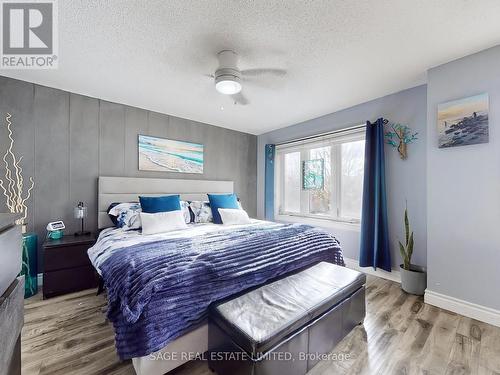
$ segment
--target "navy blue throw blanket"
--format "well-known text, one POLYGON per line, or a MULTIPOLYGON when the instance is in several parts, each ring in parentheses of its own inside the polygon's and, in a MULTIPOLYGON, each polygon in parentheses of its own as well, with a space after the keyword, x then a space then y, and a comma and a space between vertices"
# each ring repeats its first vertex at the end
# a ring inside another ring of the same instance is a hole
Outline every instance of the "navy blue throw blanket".
POLYGON ((324 261, 344 265, 340 244, 332 235, 310 226, 293 224, 286 225, 265 222, 232 230, 219 230, 206 234, 137 244, 116 250, 99 266, 108 292, 108 318, 113 322, 116 334, 116 346, 121 359, 144 356, 162 348, 200 323, 205 319, 208 306, 214 302, 295 270, 324 261))

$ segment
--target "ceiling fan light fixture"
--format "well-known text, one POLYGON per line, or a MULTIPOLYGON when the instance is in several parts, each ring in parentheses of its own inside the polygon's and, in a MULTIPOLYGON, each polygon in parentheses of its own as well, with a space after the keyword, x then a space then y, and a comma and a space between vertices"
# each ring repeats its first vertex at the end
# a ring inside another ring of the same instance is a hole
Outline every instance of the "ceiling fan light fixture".
POLYGON ((216 90, 222 94, 227 95, 232 95, 236 94, 240 92, 242 88, 239 77, 231 75, 222 75, 215 78, 215 84, 216 90))

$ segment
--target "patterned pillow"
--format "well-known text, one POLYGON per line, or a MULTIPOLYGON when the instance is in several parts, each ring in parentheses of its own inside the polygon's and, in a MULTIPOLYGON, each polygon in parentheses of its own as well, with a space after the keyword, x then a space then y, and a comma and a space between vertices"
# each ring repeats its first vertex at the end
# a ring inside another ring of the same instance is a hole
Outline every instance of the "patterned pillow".
POLYGON ((185 223, 188 224, 193 222, 193 216, 191 212, 190 206, 190 202, 184 201, 180 201, 181 209, 182 210, 185 223))
MULTIPOLYGON (((117 227, 127 231, 127 230, 140 229, 142 226, 140 215, 142 211, 140 203, 136 202, 131 202, 129 203, 115 203, 111 204, 108 210, 108 214, 113 222, 117 227)), ((189 206, 189 202, 184 201, 180 201, 181 209, 186 225, 193 221, 189 206)))
POLYGON ((116 216, 110 214, 110 211, 116 206, 120 204, 121 203, 116 202, 115 203, 111 203, 107 210, 107 212, 108 216, 115 226, 117 226, 117 220, 116 216))
POLYGON ((116 226, 126 231, 141 228, 141 222, 140 217, 141 207, 138 202, 132 202, 128 203, 120 203, 112 206, 108 212, 109 216, 114 216, 116 219, 116 226))
MULTIPOLYGON (((191 201, 193 202, 188 202, 191 213, 191 223, 209 223, 213 222, 213 217, 209 201, 191 201)), ((238 208, 243 209, 240 201, 238 198, 238 208)), ((181 203, 182 205, 182 200, 181 203)))
POLYGON ((213 222, 213 218, 211 209, 208 201, 192 201, 189 205, 194 215, 194 223, 206 223, 213 222))

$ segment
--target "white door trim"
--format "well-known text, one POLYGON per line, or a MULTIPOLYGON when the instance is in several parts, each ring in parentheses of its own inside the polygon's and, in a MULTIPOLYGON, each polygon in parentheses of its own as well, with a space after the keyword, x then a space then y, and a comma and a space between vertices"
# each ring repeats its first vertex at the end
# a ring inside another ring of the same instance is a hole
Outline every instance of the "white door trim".
POLYGON ((393 281, 401 284, 401 276, 399 270, 393 269, 391 273, 381 269, 374 270, 372 267, 360 267, 358 260, 348 258, 344 258, 345 263, 348 268, 353 269, 366 274, 372 275, 393 281))
POLYGON ((500 327, 500 311, 495 309, 473 303, 426 289, 424 297, 424 302, 474 319, 499 327, 500 327))

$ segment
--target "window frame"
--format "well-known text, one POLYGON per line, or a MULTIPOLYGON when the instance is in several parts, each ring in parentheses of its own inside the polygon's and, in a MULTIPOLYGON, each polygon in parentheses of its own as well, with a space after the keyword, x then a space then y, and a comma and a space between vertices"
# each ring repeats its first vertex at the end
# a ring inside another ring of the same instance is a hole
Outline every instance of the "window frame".
POLYGON ((359 225, 360 223, 360 218, 343 216, 341 212, 342 187, 341 178, 342 163, 341 152, 342 144, 356 141, 365 140, 365 128, 343 131, 336 134, 325 136, 321 136, 303 141, 293 142, 276 146, 275 165, 275 184, 274 199, 277 204, 275 204, 275 218, 282 219, 293 218, 293 222, 300 218, 325 220, 325 221, 359 225), (310 191, 302 189, 302 168, 304 160, 310 160, 310 150, 316 148, 325 147, 330 145, 331 149, 330 175, 331 177, 331 190, 334 195, 329 212, 324 214, 310 214, 310 191), (300 212, 292 212, 283 210, 284 204, 284 164, 285 154, 293 152, 300 152, 300 212))

